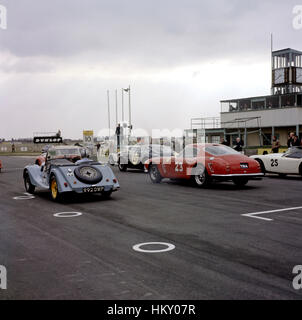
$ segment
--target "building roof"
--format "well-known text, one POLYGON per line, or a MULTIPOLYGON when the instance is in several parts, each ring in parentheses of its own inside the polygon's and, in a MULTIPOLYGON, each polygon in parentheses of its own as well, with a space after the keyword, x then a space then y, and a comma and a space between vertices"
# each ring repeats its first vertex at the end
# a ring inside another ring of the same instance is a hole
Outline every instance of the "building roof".
POLYGON ((285 54, 289 53, 293 53, 297 55, 302 55, 302 51, 294 50, 296 49, 287 48, 285 49, 284 49, 273 51, 273 55, 285 54))

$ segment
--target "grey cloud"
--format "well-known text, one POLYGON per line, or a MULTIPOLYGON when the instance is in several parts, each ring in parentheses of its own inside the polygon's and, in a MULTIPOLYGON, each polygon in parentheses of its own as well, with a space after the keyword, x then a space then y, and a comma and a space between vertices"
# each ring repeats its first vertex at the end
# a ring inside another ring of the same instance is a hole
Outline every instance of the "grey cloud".
POLYGON ((215 58, 222 58, 226 56, 240 57, 263 54, 269 43, 269 33, 273 31, 282 39, 286 34, 290 33, 288 41, 292 45, 296 40, 299 34, 293 32, 291 24, 292 16, 292 9, 297 0, 283 1, 260 1, 218 0, 214 1, 184 0, 149 1, 135 0, 130 1, 116 0, 63 0, 44 1, 30 0, 17 1, 9 0, 7 4, 9 15, 9 28, 7 32, 2 34, 0 49, 10 50, 13 54, 23 57, 45 55, 53 57, 66 57, 89 52, 95 52, 98 56, 98 60, 110 63, 128 64, 141 67, 145 65, 157 67, 194 63, 215 58))

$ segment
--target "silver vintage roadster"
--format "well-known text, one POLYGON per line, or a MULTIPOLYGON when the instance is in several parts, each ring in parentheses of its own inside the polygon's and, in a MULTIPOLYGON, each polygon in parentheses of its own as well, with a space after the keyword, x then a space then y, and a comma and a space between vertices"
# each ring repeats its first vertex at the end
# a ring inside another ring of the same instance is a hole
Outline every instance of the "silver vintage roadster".
POLYGON ((34 193, 36 188, 46 189, 50 191, 52 199, 56 201, 60 199, 64 193, 70 192, 81 193, 99 193, 106 197, 110 197, 113 192, 118 190, 120 186, 112 170, 109 166, 91 160, 85 157, 83 153, 83 148, 75 147, 51 147, 47 152, 45 162, 40 166, 36 164, 26 166, 23 173, 24 182, 25 188, 28 193, 34 193))

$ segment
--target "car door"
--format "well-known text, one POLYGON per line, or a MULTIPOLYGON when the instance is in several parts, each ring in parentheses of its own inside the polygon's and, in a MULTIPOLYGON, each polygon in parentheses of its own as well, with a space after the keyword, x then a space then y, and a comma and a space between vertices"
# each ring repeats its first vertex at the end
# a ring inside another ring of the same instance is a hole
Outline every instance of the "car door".
POLYGON ((198 153, 198 148, 194 146, 187 146, 175 159, 174 163, 171 163, 171 168, 176 179, 177 178, 188 178, 188 174, 189 176, 191 171, 190 169, 196 164, 198 153))

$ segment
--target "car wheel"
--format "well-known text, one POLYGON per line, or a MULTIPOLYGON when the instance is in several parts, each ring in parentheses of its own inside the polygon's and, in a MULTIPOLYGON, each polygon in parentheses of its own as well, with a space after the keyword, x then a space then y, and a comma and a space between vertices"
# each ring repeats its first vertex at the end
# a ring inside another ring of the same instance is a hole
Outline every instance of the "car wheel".
POLYGON ((259 163, 261 170, 261 171, 264 175, 266 172, 265 166, 262 160, 260 159, 254 159, 259 163))
POLYGON ((211 182, 211 180, 207 172, 203 166, 199 166, 195 168, 192 169, 196 172, 193 172, 192 179, 196 186, 200 187, 204 187, 210 184, 211 182))
POLYGON ((110 155, 108 161, 111 166, 114 166, 115 164, 114 160, 112 155, 110 155))
POLYGON ((57 201, 59 201, 61 199, 61 195, 58 189, 58 186, 57 181, 55 176, 52 176, 50 180, 50 188, 52 200, 57 201))
POLYGON ((118 162, 118 167, 121 172, 126 172, 128 168, 128 165, 126 164, 121 164, 120 162, 120 158, 118 162))
POLYGON ((152 182, 158 184, 161 182, 162 178, 162 177, 158 169, 157 165, 155 165, 151 164, 149 167, 149 175, 152 182))
POLYGON ((35 186, 31 183, 30 178, 28 173, 26 172, 24 176, 24 183, 26 192, 31 193, 29 194, 34 194, 35 188, 35 186))
POLYGON ((299 173, 302 177, 302 162, 299 167, 299 173))
POLYGON ((106 199, 112 198, 111 197, 112 193, 111 189, 110 191, 104 191, 100 194, 106 199))
POLYGON ((245 186, 248 182, 249 180, 246 178, 235 178, 234 177, 233 182, 236 186, 241 187, 245 186))

